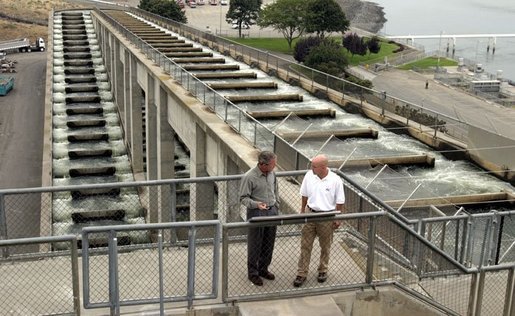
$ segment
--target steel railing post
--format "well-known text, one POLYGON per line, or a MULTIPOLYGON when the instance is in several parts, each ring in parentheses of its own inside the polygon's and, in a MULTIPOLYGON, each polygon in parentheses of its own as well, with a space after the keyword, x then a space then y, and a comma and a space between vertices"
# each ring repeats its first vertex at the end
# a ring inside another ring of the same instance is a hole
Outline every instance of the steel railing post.
POLYGON ((370 285, 373 281, 373 272, 374 262, 375 246, 376 224, 376 216, 374 216, 370 218, 370 223, 368 233, 368 242, 367 261, 366 274, 366 278, 365 282, 370 285))
POLYGON ((82 287, 83 291, 84 303, 86 307, 89 306, 90 300, 90 294, 89 285, 90 281, 89 272, 89 256, 88 252, 89 248, 88 234, 82 230, 81 238, 82 256, 82 263, 83 283, 82 287))
MULTIPOLYGON (((5 211, 5 196, 4 194, 0 194, 0 240, 4 240, 8 239, 7 232, 6 209, 5 211)), ((7 247, 2 247, 2 257, 5 258, 9 257, 9 248, 7 247)))
POLYGON ((162 232, 161 230, 158 234, 158 251, 159 273, 159 299, 160 315, 164 315, 164 294, 163 265, 163 239, 162 232))
MULTIPOLYGON (((177 222, 177 201, 176 196, 177 198, 177 192, 176 183, 172 183, 171 185, 170 183, 170 197, 171 197, 170 201, 171 221, 172 222, 177 222)), ((171 234, 170 239, 171 237, 171 243, 175 243, 178 241, 177 230, 174 228, 171 229, 171 234)))
POLYGON ((221 279, 222 301, 225 302, 227 301, 228 293, 228 269, 229 255, 228 251, 229 247, 229 230, 224 224, 222 227, 222 277, 221 279))
POLYGON ((480 255, 478 267, 482 267, 483 265, 484 258, 485 254, 485 252, 488 252, 488 248, 490 236, 491 226, 490 224, 492 219, 488 218, 485 225, 485 231, 483 235, 483 237, 480 255))
POLYGON ((467 220, 467 245, 465 253, 465 256, 463 264, 467 266, 466 262, 468 262, 470 266, 471 262, 471 259, 473 255, 473 251, 472 247, 474 239, 473 233, 474 229, 474 224, 475 222, 473 217, 469 216, 467 220))
POLYGON ((72 279, 73 293, 74 309, 76 315, 80 316, 81 307, 80 298, 80 283, 79 278, 78 257, 77 238, 75 237, 70 241, 71 255, 71 263, 72 279))
POLYGON ((187 284, 187 291, 188 309, 191 310, 193 306, 193 301, 195 294, 195 254, 196 250, 195 247, 196 231, 196 227, 192 226, 189 230, 188 243, 188 261, 187 284))
POLYGON ((481 315, 481 311, 482 303, 484 292, 484 287, 485 283, 486 273, 485 271, 480 271, 479 273, 479 277, 477 294, 475 308, 475 314, 473 315, 479 316, 481 315))
POLYGON ((112 230, 109 233, 108 247, 109 257, 109 287, 110 315, 120 315, 119 307, 118 278, 118 272, 117 249, 117 242, 116 231, 112 230))
POLYGON ((502 230, 504 222, 504 216, 501 215, 497 212, 495 212, 494 226, 493 233, 492 244, 490 256, 491 263, 492 263, 497 266, 501 246, 502 236, 502 230))
POLYGON ((472 273, 471 276, 470 288, 469 293, 469 299, 467 307, 467 316, 474 316, 475 314, 475 302, 477 298, 477 287, 478 273, 472 273))
POLYGON ((213 243, 213 252, 214 250, 213 259, 213 265, 212 278, 213 282, 212 287, 212 291, 215 295, 217 298, 218 296, 219 281, 220 261, 220 245, 221 239, 220 222, 218 222, 215 227, 216 229, 215 235, 213 243))
POLYGON ((515 267, 513 267, 509 269, 508 273, 506 289, 504 304, 503 315, 508 316, 510 315, 510 308, 511 310, 511 315, 515 314, 514 306, 515 302, 515 299, 513 298, 514 292, 514 273, 515 267))

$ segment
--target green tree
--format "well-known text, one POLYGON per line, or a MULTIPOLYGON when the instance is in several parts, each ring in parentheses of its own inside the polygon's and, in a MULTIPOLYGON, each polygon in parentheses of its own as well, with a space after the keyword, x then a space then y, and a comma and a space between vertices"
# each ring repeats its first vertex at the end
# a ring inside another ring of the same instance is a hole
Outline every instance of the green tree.
POLYGON ((300 39, 296 44, 294 48, 294 54, 293 56, 296 61, 301 62, 299 63, 304 62, 312 47, 316 47, 316 46, 320 45, 323 40, 319 37, 311 36, 309 37, 300 39))
POLYGON ((325 33, 338 32, 344 33, 349 27, 349 22, 346 18, 344 13, 339 5, 333 0, 309 0, 305 22, 306 24, 306 32, 311 33, 315 33, 318 37, 325 38, 325 33))
POLYGON ((187 18, 184 12, 177 3, 173 0, 141 0, 138 7, 143 10, 174 20, 181 23, 187 23, 187 18))
POLYGON ((380 50, 381 48, 381 44, 379 39, 377 36, 373 36, 367 43, 368 49, 370 52, 371 53, 377 54, 380 50))
POLYGON ((258 19, 261 8, 262 0, 230 0, 229 9, 226 15, 226 21, 229 23, 236 23, 237 25, 239 37, 241 37, 241 30, 243 24, 252 25, 256 24, 256 20, 258 19))
POLYGON ((343 45, 352 55, 357 54, 362 56, 366 54, 368 49, 367 43, 365 42, 364 38, 363 38, 359 36, 355 33, 350 33, 343 38, 343 45))
POLYGON ((266 6, 261 11, 258 21, 258 25, 262 28, 271 26, 275 30, 279 31, 287 41, 290 49, 291 49, 293 40, 303 35, 305 28, 304 22, 307 9, 308 0, 278 0, 266 6))
POLYGON ((328 40, 324 40, 319 46, 312 47, 308 55, 305 60, 304 64, 307 66, 332 75, 337 76, 341 76, 348 64, 348 61, 342 48, 338 44, 328 40))

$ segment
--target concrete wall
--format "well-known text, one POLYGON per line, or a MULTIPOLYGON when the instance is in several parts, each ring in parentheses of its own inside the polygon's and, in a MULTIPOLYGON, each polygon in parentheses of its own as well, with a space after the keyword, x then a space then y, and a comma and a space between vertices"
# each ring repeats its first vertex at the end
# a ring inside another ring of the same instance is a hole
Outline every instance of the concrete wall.
POLYGON ((471 159, 482 165, 487 166, 487 169, 491 170, 499 176, 515 184, 515 158, 515 141, 497 134, 495 134, 480 128, 469 126, 467 146, 471 159))
MULTIPOLYGON (((113 88, 113 94, 118 107, 125 141, 136 180, 156 180, 174 177, 174 164, 173 135, 177 134, 190 151, 190 177, 203 177, 243 173, 255 165, 258 152, 255 148, 232 129, 206 106, 194 97, 150 59, 144 55, 93 11, 92 13, 100 44, 113 88)), ((213 219, 212 201, 215 196, 213 183, 195 185, 191 195, 191 220, 213 219)), ((161 213, 162 208, 157 205, 144 205, 150 212, 147 219, 152 222, 169 219, 169 214, 161 213)), ((166 193, 149 191, 144 193, 153 197, 166 193)), ((229 194, 219 194, 224 198, 228 198, 229 194)), ((156 203, 158 199, 149 199, 156 203)), ((231 199, 238 198, 231 195, 231 199)))

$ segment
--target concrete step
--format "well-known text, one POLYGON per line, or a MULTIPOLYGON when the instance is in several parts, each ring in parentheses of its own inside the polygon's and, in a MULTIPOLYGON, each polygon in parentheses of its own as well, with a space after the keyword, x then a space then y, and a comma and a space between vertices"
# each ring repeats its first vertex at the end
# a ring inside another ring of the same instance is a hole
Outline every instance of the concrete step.
POLYGON ((299 298, 294 298, 270 301, 248 302, 238 303, 239 315, 244 316, 268 316, 272 315, 291 316, 310 316, 314 315, 319 316, 344 316, 343 313, 330 295, 322 295, 318 296, 310 296, 299 298))

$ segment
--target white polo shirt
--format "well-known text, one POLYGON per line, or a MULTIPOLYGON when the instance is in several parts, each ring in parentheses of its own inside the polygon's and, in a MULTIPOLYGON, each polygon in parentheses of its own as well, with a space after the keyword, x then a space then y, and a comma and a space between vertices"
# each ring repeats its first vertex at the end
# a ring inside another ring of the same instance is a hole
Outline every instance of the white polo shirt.
POLYGON ((303 196, 308 198, 307 205, 312 209, 316 211, 331 211, 335 210, 337 204, 344 204, 345 199, 342 179, 336 174, 329 169, 327 176, 321 179, 310 170, 305 174, 300 190, 300 194, 303 196))

